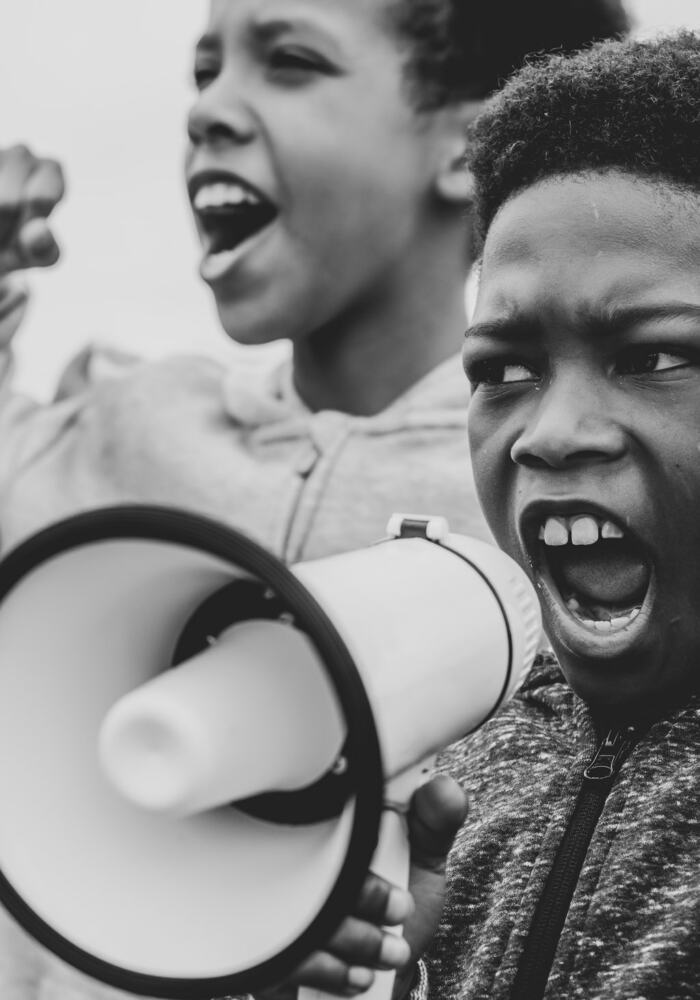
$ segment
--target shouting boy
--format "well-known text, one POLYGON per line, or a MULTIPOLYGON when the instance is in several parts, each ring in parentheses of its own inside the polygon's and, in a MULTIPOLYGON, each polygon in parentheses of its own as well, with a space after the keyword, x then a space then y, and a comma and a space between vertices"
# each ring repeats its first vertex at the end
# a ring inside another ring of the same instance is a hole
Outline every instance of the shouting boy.
MULTIPOLYGON (((497 717, 445 753, 442 765, 467 791, 473 808, 450 854, 445 915, 430 946, 441 883, 440 837, 447 841, 459 820, 459 789, 448 781, 417 799, 413 822, 421 876, 412 883, 415 911, 405 925, 413 956, 398 982, 397 997, 413 982, 416 994, 465 1000, 690 1000, 700 995, 700 783, 697 776, 700 723, 700 143, 700 36, 686 33, 651 43, 606 43, 573 58, 556 57, 523 70, 494 101, 476 126, 472 163, 485 248, 475 317, 466 337, 463 362, 472 387, 469 424, 474 472, 483 508, 498 543, 526 569, 538 589, 554 654, 536 664, 519 695, 497 717), (427 955, 428 974, 414 972, 421 950, 427 955)), ((382 887, 370 882, 359 921, 344 923, 324 956, 316 955, 300 978, 341 988, 390 952, 378 927, 382 887)), ((410 911, 393 890, 388 909, 397 922, 410 911)))

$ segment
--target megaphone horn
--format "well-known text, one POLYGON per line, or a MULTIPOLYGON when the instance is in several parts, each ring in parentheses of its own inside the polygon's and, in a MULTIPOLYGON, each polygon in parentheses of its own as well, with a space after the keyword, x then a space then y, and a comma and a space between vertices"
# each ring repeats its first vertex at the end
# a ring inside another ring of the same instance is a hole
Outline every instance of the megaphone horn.
MULTIPOLYGON (((533 589, 517 565, 492 546, 451 534, 443 518, 393 517, 388 539, 364 549, 289 567, 246 535, 211 520, 169 507, 129 506, 91 511, 56 524, 21 544, 0 563, 0 899, 21 925, 58 956, 96 979, 136 994, 187 1000, 252 992, 279 982, 326 940, 353 905, 376 853, 385 795, 407 801, 430 754, 483 722, 514 690, 532 661, 540 632, 539 608, 533 589)), ((395 826, 390 854, 398 854, 402 835, 395 826)))

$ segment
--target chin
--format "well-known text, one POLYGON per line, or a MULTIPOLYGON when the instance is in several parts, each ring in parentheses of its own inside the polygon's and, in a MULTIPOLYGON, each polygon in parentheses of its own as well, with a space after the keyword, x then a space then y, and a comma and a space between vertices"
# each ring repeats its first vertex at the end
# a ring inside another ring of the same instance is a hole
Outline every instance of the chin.
POLYGON ((682 703, 688 698, 689 686, 670 674, 669 665, 660 650, 638 649, 633 656, 597 658, 572 657, 570 650, 553 639, 552 643, 567 681, 578 696, 587 703, 594 716, 613 725, 624 725, 650 721, 661 716, 671 706, 682 703))
POLYGON ((281 322, 261 322, 259 312, 254 319, 247 315, 250 310, 244 310, 239 306, 230 303, 217 301, 217 310, 220 322, 224 332, 229 339, 242 346, 260 346, 272 343, 286 338, 287 332, 281 322))

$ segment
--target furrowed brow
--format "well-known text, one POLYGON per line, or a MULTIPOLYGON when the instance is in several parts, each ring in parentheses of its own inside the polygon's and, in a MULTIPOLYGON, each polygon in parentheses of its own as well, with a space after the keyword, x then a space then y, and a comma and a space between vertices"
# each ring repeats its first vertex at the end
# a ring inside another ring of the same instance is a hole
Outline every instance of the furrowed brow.
POLYGON ((593 333, 598 333, 602 336, 613 334, 621 334, 634 327, 657 321, 685 320, 700 324, 700 306, 693 303, 672 302, 644 304, 630 306, 611 306, 593 310, 587 309, 582 310, 579 319, 586 324, 593 333))
POLYGON ((465 334, 465 339, 470 342, 480 339, 509 343, 539 335, 541 331, 539 324, 528 318, 513 315, 500 319, 475 323, 468 327, 465 334))

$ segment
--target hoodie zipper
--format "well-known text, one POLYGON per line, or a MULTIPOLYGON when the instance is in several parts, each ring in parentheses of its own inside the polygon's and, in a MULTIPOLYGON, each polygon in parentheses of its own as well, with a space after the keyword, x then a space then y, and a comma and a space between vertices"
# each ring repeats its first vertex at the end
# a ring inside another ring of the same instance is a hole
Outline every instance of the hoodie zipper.
POLYGON ((594 756, 583 772, 583 782, 572 814, 537 906, 520 961, 512 992, 512 1000, 542 1000, 560 936, 588 848, 608 795, 620 768, 633 746, 635 731, 630 728, 622 730, 610 730, 601 741, 594 756))

